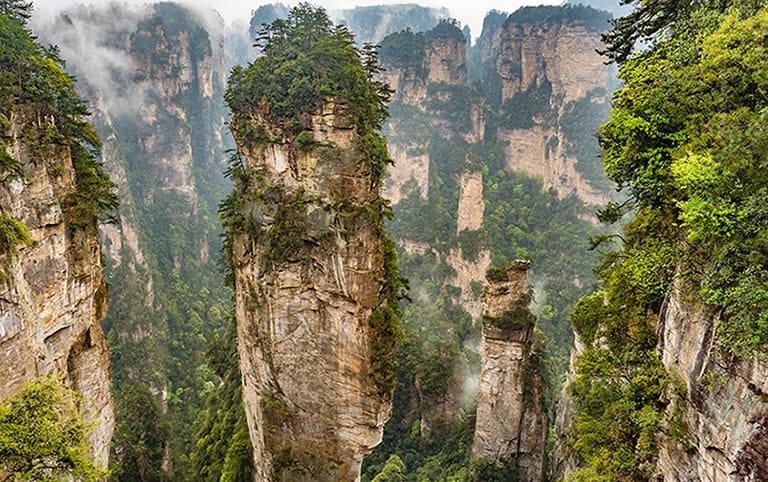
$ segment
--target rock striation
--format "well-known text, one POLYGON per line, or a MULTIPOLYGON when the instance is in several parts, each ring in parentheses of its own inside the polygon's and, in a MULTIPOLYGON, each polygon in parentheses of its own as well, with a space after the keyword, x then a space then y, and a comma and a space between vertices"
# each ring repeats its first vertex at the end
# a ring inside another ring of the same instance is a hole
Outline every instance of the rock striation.
MULTIPOLYGON (((226 325, 232 299, 217 266, 221 229, 216 216, 218 204, 230 187, 224 175, 227 147, 233 144, 225 126, 226 111, 222 101, 226 75, 222 19, 169 1, 141 7, 114 4, 100 7, 70 7, 49 24, 36 27, 45 41, 58 44, 69 69, 78 77, 80 94, 90 101, 94 125, 102 139, 101 156, 106 170, 119 185, 120 207, 116 214, 119 223, 100 227, 112 298, 104 326, 113 349, 113 387, 118 409, 118 435, 140 434, 145 429, 133 429, 139 418, 122 414, 158 412, 171 427, 157 427, 150 440, 169 449, 147 449, 146 471, 164 471, 170 478, 178 465, 184 471, 191 446, 193 428, 188 416, 200 410, 204 402, 199 395, 178 397, 179 403, 167 403, 176 393, 201 394, 211 380, 205 359, 208 337, 226 325), (124 395, 139 386, 154 396, 138 399, 124 395), (170 440, 186 440, 184 444, 170 444, 170 440)), ((135 443, 117 437, 114 446, 114 468, 127 463, 120 458, 135 453, 121 448, 135 443)))
POLYGON ((110 359, 101 324, 107 309, 107 290, 102 271, 101 254, 95 218, 86 226, 74 224, 68 213, 72 208, 71 200, 77 191, 72 155, 68 147, 54 143, 43 145, 30 143, 27 132, 44 127, 24 117, 29 113, 13 114, 10 119, 10 128, 1 135, 9 140, 7 151, 21 166, 17 175, 5 169, 0 169, 0 212, 25 224, 34 243, 29 246, 18 246, 18 253, 0 253, 0 356, 3 361, 0 371, 0 399, 5 399, 20 391, 24 383, 34 378, 49 375, 59 376, 81 396, 80 408, 85 421, 95 426, 87 438, 97 462, 106 466, 114 424, 113 403, 110 391, 111 373, 110 359))
POLYGON ((670 395, 670 404, 667 411, 667 424, 678 424, 678 430, 665 430, 659 442, 659 455, 656 470, 656 477, 668 482, 697 481, 703 482, 768 480, 768 365, 761 361, 722 356, 713 342, 721 314, 718 310, 696 301, 694 296, 687 295, 683 286, 677 286, 668 296, 662 308, 658 326, 658 350, 667 372, 680 386, 676 393, 670 395))
MULTIPOLYGON (((367 218, 364 211, 381 202, 374 173, 366 162, 345 101, 338 99, 327 101, 322 109, 310 118, 305 131, 320 147, 306 150, 289 141, 255 142, 236 136, 247 181, 239 193, 249 228, 232 236, 232 256, 235 284, 238 343, 243 381, 243 395, 259 480, 358 481, 363 458, 379 443, 391 410, 391 390, 382 385, 377 366, 384 355, 377 351, 387 302, 382 285, 387 276, 387 257, 394 254, 379 224, 367 218)), ((272 139, 286 139, 282 132, 265 116, 257 115, 247 119, 237 118, 235 132, 245 125, 265 133, 272 139)))
POLYGON ((599 119, 581 119, 597 127, 601 119, 606 118, 612 72, 597 52, 602 46, 600 35, 607 25, 606 13, 590 9, 574 10, 543 7, 539 9, 522 9, 503 21, 487 27, 478 43, 478 61, 497 91, 492 94, 501 105, 502 117, 514 120, 500 122, 496 135, 504 145, 508 168, 541 178, 545 189, 554 188, 561 197, 574 194, 587 204, 604 204, 608 199, 608 189, 601 183, 603 175, 598 172, 589 177, 578 164, 597 163, 597 159, 578 159, 575 143, 586 142, 582 137, 594 135, 594 130, 575 134, 568 118, 577 108, 600 112, 599 119), (595 15, 592 23, 566 13, 577 15, 595 15), (549 18, 549 9, 559 17, 549 18))
POLYGON ((545 387, 538 356, 533 347, 535 318, 528 308, 530 298, 526 291, 528 261, 516 261, 508 269, 491 271, 485 293, 485 307, 483 313, 482 359, 477 400, 477 417, 471 453, 472 459, 501 466, 513 466, 517 469, 520 481, 543 481, 546 468, 546 445, 548 426, 544 397, 545 387))

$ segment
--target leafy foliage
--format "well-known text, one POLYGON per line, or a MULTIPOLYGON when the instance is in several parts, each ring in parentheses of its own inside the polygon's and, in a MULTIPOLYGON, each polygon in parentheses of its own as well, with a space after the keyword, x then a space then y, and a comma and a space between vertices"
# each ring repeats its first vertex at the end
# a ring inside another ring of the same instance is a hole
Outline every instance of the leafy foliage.
MULTIPOLYGON (((666 393, 673 384, 664 371, 656 352, 655 321, 674 281, 696 300, 721 307, 723 315, 714 341, 726 354, 764 358, 768 352, 767 324, 765 234, 768 230, 765 166, 767 104, 759 92, 763 89, 768 59, 763 48, 768 26, 768 7, 755 10, 756 2, 724 13, 722 1, 676 9, 679 2, 644 2, 628 21, 642 22, 627 38, 654 33, 655 47, 628 58, 620 69, 625 85, 616 93, 610 120, 599 131, 608 176, 620 186, 629 187, 636 210, 634 219, 624 227, 621 248, 605 254, 597 272, 602 280, 602 288, 579 302, 573 317, 574 326, 589 347, 577 362, 577 377, 571 388, 578 411, 573 431, 573 447, 586 463, 573 480, 597 480, 596 473, 611 480, 645 480, 656 457, 655 434, 664 427, 673 437, 686 438, 679 423, 660 423, 668 415, 666 393)), ((624 207, 612 204, 602 217, 615 221, 624 213, 624 207)), ((620 61, 630 52, 615 45, 614 56, 620 61)))
POLYGON ((83 421, 78 406, 79 401, 76 392, 66 388, 60 380, 50 377, 35 379, 27 383, 19 393, 0 405, 0 468, 6 481, 53 481, 77 479, 87 482, 94 482, 105 479, 106 470, 93 462, 90 458, 86 437, 89 427, 83 421))
MULTIPOLYGON (((75 92, 72 78, 61 69, 63 63, 55 47, 45 48, 38 44, 21 21, 12 15, 0 15, 0 121, 0 169, 17 175, 24 171, 18 160, 12 159, 6 151, 6 131, 12 118, 17 119, 23 141, 40 152, 48 152, 59 144, 69 149, 75 172, 76 189, 64 203, 68 221, 75 227, 95 229, 98 216, 116 209, 118 202, 114 184, 109 179, 97 157, 100 141, 91 124, 84 120, 89 113, 84 103, 75 92)), ((5 2, 5 8, 16 9, 5 2)))
POLYGON ((0 214, 0 256, 15 256, 18 247, 23 245, 30 246, 34 242, 25 224, 21 221, 5 214, 0 214))
POLYGON ((392 67, 403 68, 410 68, 414 69, 422 75, 424 74, 423 64, 426 58, 425 49, 425 39, 424 34, 420 32, 416 33, 409 29, 389 35, 382 40, 380 53, 382 62, 392 67))
POLYGON ((260 113, 284 128, 287 133, 295 136, 302 130, 305 116, 314 114, 324 101, 336 97, 346 98, 350 105, 350 120, 361 137, 380 128, 387 114, 386 106, 390 93, 385 85, 372 79, 363 67, 355 47, 352 34, 343 26, 334 27, 325 11, 303 3, 290 10, 288 19, 277 19, 269 25, 264 25, 257 38, 257 44, 265 54, 244 68, 236 67, 232 70, 225 98, 235 117, 235 129, 243 129, 246 118, 260 113))
POLYGON ((660 237, 670 244, 687 241, 684 257, 688 279, 701 287, 701 293, 706 301, 722 307, 726 314, 721 330, 720 344, 726 349, 740 355, 750 355, 762 351, 765 341, 760 318, 764 304, 759 298, 745 297, 746 286, 759 287, 765 284, 761 273, 768 262, 762 247, 766 222, 764 210, 766 178, 761 167, 768 137, 764 127, 768 112, 764 99, 758 93, 765 82, 761 73, 768 64, 768 58, 761 49, 753 48, 764 43, 768 14, 765 9, 747 18, 738 12, 725 15, 716 10, 702 9, 674 27, 680 31, 648 54, 638 55, 623 66, 622 73, 628 85, 618 93, 612 120, 601 130, 601 142, 605 147, 607 172, 618 183, 628 185, 640 206, 646 207, 667 221, 658 225, 662 232, 647 231, 647 237, 660 237), (687 34, 697 31, 694 45, 687 34), (683 229, 673 229, 676 220, 683 229))
POLYGON ((241 382, 236 343, 236 332, 233 319, 225 334, 212 342, 207 354, 209 363, 219 379, 220 385, 209 393, 205 408, 198 420, 197 432, 194 450, 190 458, 198 480, 209 482, 248 482, 252 480, 253 461, 251 444, 241 394, 241 382))
POLYGON ((25 0, 0 0, 0 15, 8 17, 20 23, 25 24, 31 17, 34 2, 25 0))

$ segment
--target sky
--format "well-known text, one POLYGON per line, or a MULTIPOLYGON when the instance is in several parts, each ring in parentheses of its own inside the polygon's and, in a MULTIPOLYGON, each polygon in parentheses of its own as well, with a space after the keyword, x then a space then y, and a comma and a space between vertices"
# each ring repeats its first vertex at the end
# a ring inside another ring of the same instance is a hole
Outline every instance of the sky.
MULTIPOLYGON (((362 6, 401 3, 416 3, 426 6, 448 8, 452 16, 460 21, 462 25, 469 25, 472 31, 473 38, 481 34, 482 22, 487 12, 494 9, 510 13, 522 6, 529 5, 560 5, 564 0, 401 0, 397 1, 387 0, 311 0, 311 3, 321 5, 329 10, 351 8, 362 6)), ((266 1, 230 0, 179 0, 179 3, 189 3, 200 6, 205 6, 219 11, 228 23, 238 20, 248 23, 251 11, 257 9, 260 5, 277 2, 266 1)), ((104 5, 114 0, 34 0, 35 6, 40 12, 51 13, 74 4, 89 4, 104 5)), ((145 0, 121 0, 117 3, 126 3, 134 5, 139 5, 153 2, 145 0)), ((283 4, 294 5, 299 2, 283 0, 283 4)))

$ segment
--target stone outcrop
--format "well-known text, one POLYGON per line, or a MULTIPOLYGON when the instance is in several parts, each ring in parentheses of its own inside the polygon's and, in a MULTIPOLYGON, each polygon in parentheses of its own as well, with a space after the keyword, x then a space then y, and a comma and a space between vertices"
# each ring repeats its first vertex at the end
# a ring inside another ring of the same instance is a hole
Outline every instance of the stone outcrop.
MULTIPOLYGON (((380 201, 373 175, 364 158, 343 102, 330 102, 309 121, 313 140, 324 147, 302 151, 290 142, 255 143, 237 139, 250 182, 238 196, 254 200, 248 211, 252 226, 247 233, 234 234, 233 248, 239 352, 243 379, 243 395, 259 480, 358 481, 363 457, 381 441, 384 424, 390 416, 391 394, 377 383, 373 342, 376 335, 373 318, 383 306, 382 283, 386 276, 382 233, 376 223, 366 219, 360 210, 380 201)), ((268 120, 258 117, 239 120, 265 130, 274 139, 284 138, 268 120)))
POLYGON ((562 480, 565 475, 574 471, 578 468, 580 461, 578 457, 571 449, 572 441, 568 436, 575 419, 576 409, 568 388, 575 378, 576 370, 576 359, 585 352, 586 347, 578 334, 574 332, 574 344, 571 350, 568 369, 565 382, 557 398, 554 413, 556 414, 554 423, 555 435, 554 444, 548 468, 549 480, 562 480))
POLYGON ((768 365, 761 361, 726 357, 720 354, 713 341, 721 313, 717 309, 698 303, 678 285, 668 296, 663 306, 658 326, 658 349, 665 368, 680 387, 670 395, 665 434, 674 433, 678 436, 661 435, 659 442, 659 456, 656 469, 658 477, 666 482, 699 481, 703 482, 768 480, 768 365), (668 427, 675 423, 679 427, 668 427))
MULTIPOLYGON (((107 310, 107 289, 102 273, 101 254, 95 222, 89 226, 74 226, 66 214, 76 189, 73 162, 68 149, 59 145, 30 146, 20 133, 22 120, 14 115, 11 119, 9 153, 22 165, 22 172, 17 176, 4 169, 0 177, 0 212, 25 223, 34 242, 33 246, 20 246, 18 253, 0 254, 0 357, 3 361, 0 367, 0 399, 5 399, 20 391, 24 383, 36 377, 52 375, 61 377, 67 385, 77 391, 81 398, 80 408, 85 421, 94 426, 87 439, 97 462, 106 465, 114 424, 113 403, 110 391, 111 371, 109 354, 100 324, 107 310)), ((39 125, 25 129, 45 128, 39 125)))
POLYGON ((521 481, 544 481, 547 431, 547 417, 544 402, 545 385, 541 373, 538 356, 532 348, 535 318, 528 309, 530 298, 525 291, 527 278, 528 262, 516 261, 506 271, 490 273, 485 294, 485 305, 483 316, 482 360, 477 399, 477 417, 471 454, 473 459, 502 466, 512 465, 517 468, 521 481))
POLYGON ((466 172, 462 174, 459 184, 459 198, 457 218, 457 230, 459 233, 464 230, 475 231, 482 228, 484 211, 483 182, 482 172, 466 172))
POLYGON ((466 43, 457 29, 453 35, 434 35, 430 32, 419 38, 423 41, 423 54, 419 63, 407 64, 382 57, 382 78, 394 92, 393 102, 408 108, 401 115, 399 107, 392 107, 392 120, 384 129, 389 141, 389 151, 394 163, 385 186, 384 196, 396 205, 402 198, 403 188, 413 181, 423 198, 427 199, 429 187, 430 159, 428 146, 432 133, 439 128, 446 137, 462 135, 470 142, 479 142, 483 137, 485 125, 484 113, 479 106, 472 106, 470 126, 459 131, 429 109, 429 102, 435 98, 450 101, 450 94, 429 92, 430 86, 464 86, 467 81, 466 43))
MULTIPOLYGON (((577 162, 573 144, 585 139, 570 139, 563 123, 568 110, 577 102, 588 102, 596 106, 605 105, 609 100, 608 86, 612 73, 602 57, 596 51, 601 49, 600 30, 569 20, 564 12, 564 18, 555 21, 544 16, 539 20, 520 18, 514 14, 505 22, 485 31, 479 43, 479 62, 485 66, 486 74, 495 79, 501 104, 506 105, 503 116, 516 116, 515 110, 521 99, 529 103, 534 92, 548 97, 547 106, 540 106, 539 112, 533 114, 529 122, 523 120, 522 125, 513 127, 502 125, 497 130, 498 139, 504 144, 507 163, 510 170, 521 171, 542 179, 545 189, 554 188, 562 198, 573 193, 587 204, 603 205, 609 199, 607 190, 586 177, 576 166, 577 162)), ((599 162, 595 154, 595 159, 582 159, 581 162, 599 162)))
POLYGON ((608 84, 609 72, 604 60, 596 51, 603 48, 599 30, 591 29, 567 20, 556 22, 546 20, 538 22, 530 21, 517 21, 514 16, 504 24, 499 40, 499 50, 496 59, 496 69, 501 79, 502 101, 506 101, 546 78, 552 85, 552 97, 559 99, 563 105, 583 97, 590 91, 598 87, 604 87, 608 84))

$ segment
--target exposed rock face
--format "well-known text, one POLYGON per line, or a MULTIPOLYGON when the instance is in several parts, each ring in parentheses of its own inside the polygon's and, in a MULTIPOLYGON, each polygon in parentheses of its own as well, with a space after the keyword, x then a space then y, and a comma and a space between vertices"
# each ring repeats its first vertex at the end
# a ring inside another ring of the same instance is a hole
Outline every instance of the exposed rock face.
POLYGON ((447 136, 462 135, 470 142, 477 142, 483 138, 485 121, 482 109, 474 107, 471 114, 470 128, 457 132, 453 126, 445 123, 429 109, 428 102, 433 98, 441 96, 450 101, 450 94, 429 92, 430 85, 463 86, 467 80, 466 45, 463 39, 457 36, 433 36, 427 35, 423 45, 423 57, 420 64, 402 64, 382 57, 383 72, 382 77, 394 91, 393 102, 410 108, 401 114, 397 106, 392 109, 392 120, 385 129, 389 142, 389 152, 394 162, 383 195, 395 205, 402 199, 402 190, 412 180, 424 199, 428 197, 430 160, 427 147, 431 133, 437 125, 447 136), (423 139, 416 139, 414 135, 424 134, 423 139))
POLYGON ((402 145, 390 145, 389 152, 394 164, 394 166, 384 186, 382 195, 393 204, 399 203, 403 196, 404 188, 409 181, 413 181, 422 199, 428 199, 429 175, 429 157, 427 153, 409 153, 409 148, 402 145))
POLYGON ((556 436, 554 442, 554 446, 549 464, 549 480, 561 480, 567 474, 576 470, 580 464, 578 458, 571 450, 571 440, 569 440, 569 431, 574 421, 575 411, 574 403, 569 392, 569 386, 575 377, 576 370, 575 363, 579 356, 583 354, 586 348, 578 333, 574 333, 574 344, 570 354, 569 365, 565 383, 556 401, 555 414, 556 412, 555 425, 556 436))
POLYGON ((446 389, 439 397, 423 392, 420 385, 420 380, 416 380, 415 387, 418 393, 420 418, 420 436, 425 437, 429 436, 433 429, 440 424, 456 420, 462 406, 466 406, 464 398, 464 381, 467 380, 469 368, 464 360, 455 364, 454 368, 446 384, 446 389))
POLYGON ((511 464, 518 468, 521 481, 544 481, 547 429, 547 418, 544 403, 544 392, 545 388, 536 354, 532 352, 534 319, 527 307, 530 299, 525 291, 528 263, 517 261, 502 275, 490 276, 486 287, 483 332, 482 362, 477 401, 477 416, 472 451, 473 459, 500 464, 511 464))
POLYGON ((427 43, 427 51, 426 58, 429 81, 433 83, 443 83, 451 85, 461 85, 465 83, 467 78, 466 61, 466 50, 463 38, 449 37, 433 37, 427 43))
POLYGON ((101 255, 96 226, 76 227, 69 223, 66 213, 67 198, 76 190, 73 163, 68 149, 55 145, 31 148, 20 139, 17 120, 12 115, 10 154, 23 165, 23 173, 17 177, 6 171, 0 181, 0 211, 25 223, 36 244, 32 247, 22 247, 17 255, 0 257, 0 357, 3 361, 0 371, 0 399, 8 398, 20 390, 25 382, 33 378, 48 375, 59 376, 82 397, 81 411, 85 420, 96 426, 87 439, 97 462, 106 465, 114 424, 113 403, 110 391, 111 372, 109 355, 100 323, 107 310, 107 290, 102 274, 101 255))
POLYGON ((552 84, 552 96, 561 100, 562 104, 584 97, 591 89, 607 86, 609 72, 603 58, 595 52, 603 46, 598 32, 570 22, 526 22, 508 21, 500 35, 499 43, 500 51, 496 61, 497 70, 501 78, 502 101, 507 100, 545 78, 552 84))
POLYGON ((464 230, 475 231, 482 228, 484 211, 483 192, 483 185, 482 172, 466 172, 461 175, 460 185, 457 226, 458 233, 464 230))
MULTIPOLYGON (((382 304, 382 280, 385 275, 381 233, 374 224, 360 216, 358 209, 380 199, 369 168, 363 159, 353 126, 348 123, 345 104, 331 102, 311 120, 311 132, 316 142, 334 147, 302 151, 289 143, 249 143, 239 140, 247 173, 255 179, 242 196, 257 196, 252 212, 254 227, 260 235, 237 234, 233 241, 239 352, 243 377, 243 394, 259 480, 354 481, 359 479, 362 457, 381 441, 384 424, 390 416, 391 395, 382 391, 374 379, 371 316, 382 304), (265 239, 292 238, 295 249, 278 253, 265 239), (304 230, 293 230, 279 221, 293 215, 304 230)), ((274 133, 274 127, 265 119, 258 118, 245 121, 274 133)))
POLYGON ((604 188, 597 186, 576 168, 577 161, 572 145, 585 140, 569 138, 563 119, 576 103, 587 101, 594 105, 606 104, 609 99, 607 89, 611 74, 603 59, 596 51, 602 47, 599 29, 589 28, 567 20, 558 21, 544 20, 540 21, 518 20, 514 15, 502 25, 482 34, 486 38, 481 41, 480 59, 497 79, 501 102, 506 105, 504 115, 513 116, 521 101, 530 103, 534 92, 549 99, 529 121, 513 127, 502 124, 497 133, 499 140, 506 145, 507 166, 512 170, 521 171, 542 179, 545 189, 554 188, 562 198, 574 193, 587 204, 604 204, 608 199, 608 194, 604 188))
POLYGON ((677 438, 666 436, 661 439, 657 471, 658 477, 665 481, 751 481, 768 480, 768 368, 767 364, 754 360, 724 358, 712 344, 720 314, 717 310, 694 301, 678 286, 668 297, 663 308, 658 328, 660 356, 669 374, 684 384, 685 393, 672 397, 669 411, 670 418, 677 413, 687 428, 687 434, 677 438))
POLYGON ((531 176, 541 178, 545 189, 554 188, 562 198, 573 193, 588 204, 603 205, 608 199, 608 194, 593 187, 576 169, 576 160, 563 148, 566 141, 562 138, 562 134, 552 127, 534 126, 528 129, 499 129, 497 138, 505 144, 507 166, 510 170, 525 172, 531 176))

